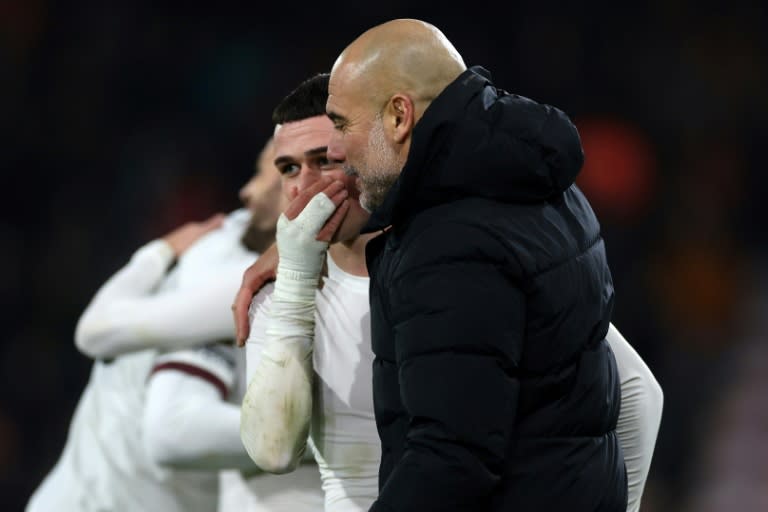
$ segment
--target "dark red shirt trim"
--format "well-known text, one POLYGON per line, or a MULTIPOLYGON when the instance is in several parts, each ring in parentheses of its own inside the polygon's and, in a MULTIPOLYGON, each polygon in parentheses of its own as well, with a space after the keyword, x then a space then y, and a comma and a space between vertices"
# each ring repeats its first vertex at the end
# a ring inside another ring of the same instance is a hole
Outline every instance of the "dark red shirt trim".
POLYGON ((218 389, 224 400, 228 393, 228 389, 224 382, 212 373, 204 369, 187 363, 177 362, 166 362, 155 366, 152 370, 151 375, 159 371, 166 370, 176 370, 202 379, 208 382, 218 389))

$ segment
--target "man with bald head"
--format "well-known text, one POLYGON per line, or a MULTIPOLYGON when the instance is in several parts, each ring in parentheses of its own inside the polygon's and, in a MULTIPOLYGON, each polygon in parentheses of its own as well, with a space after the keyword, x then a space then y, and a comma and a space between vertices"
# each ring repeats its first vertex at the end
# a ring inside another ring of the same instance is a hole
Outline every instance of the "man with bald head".
POLYGON ((357 177, 361 205, 372 213, 366 230, 383 232, 367 245, 371 309, 375 416, 382 445, 379 497, 371 511, 625 511, 627 506, 627 477, 616 430, 620 399, 616 362, 606 340, 615 295, 598 223, 587 200, 573 184, 584 160, 577 130, 561 110, 497 89, 483 67, 466 68, 460 54, 437 28, 417 20, 395 20, 368 30, 348 46, 333 65, 326 111, 336 128, 327 149, 329 159, 346 160, 346 173, 357 177))

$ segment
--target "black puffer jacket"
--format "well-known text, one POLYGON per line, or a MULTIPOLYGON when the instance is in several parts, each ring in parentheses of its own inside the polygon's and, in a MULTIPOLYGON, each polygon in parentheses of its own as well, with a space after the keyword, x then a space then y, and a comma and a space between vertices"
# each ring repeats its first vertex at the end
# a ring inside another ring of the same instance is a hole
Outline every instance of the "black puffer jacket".
POLYGON ((494 88, 486 71, 478 67, 467 70, 434 101, 416 126, 408 160, 402 174, 369 223, 369 231, 393 226, 386 234, 370 242, 367 251, 371 285, 375 413, 383 448, 379 498, 371 510, 400 512, 413 511, 618 512, 626 510, 626 474, 615 431, 620 403, 620 387, 614 358, 604 339, 612 313, 613 287, 598 223, 587 201, 572 183, 584 160, 576 128, 561 111, 494 88))

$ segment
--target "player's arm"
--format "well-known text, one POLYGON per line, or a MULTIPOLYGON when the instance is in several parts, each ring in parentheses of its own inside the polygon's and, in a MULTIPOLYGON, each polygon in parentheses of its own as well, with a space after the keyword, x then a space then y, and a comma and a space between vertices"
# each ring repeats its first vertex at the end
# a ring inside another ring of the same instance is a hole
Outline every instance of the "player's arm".
POLYGON ((236 342, 238 346, 244 346, 250 334, 250 323, 249 312, 253 299, 266 283, 273 281, 276 277, 276 273, 279 257, 276 244, 274 242, 259 258, 256 262, 247 268, 243 274, 240 288, 237 293, 232 306, 235 328, 236 342))
POLYGON ((175 257, 172 247, 162 240, 155 240, 140 248, 132 257, 128 264, 106 281, 95 295, 79 319, 75 333, 75 342, 78 349, 92 358, 111 357, 115 354, 105 349, 111 344, 107 334, 111 325, 109 319, 112 315, 106 312, 115 301, 140 298, 154 292, 175 257))
MULTIPOLYGON (((215 215, 206 221, 188 223, 160 239, 151 242, 138 250, 127 264, 103 284, 78 320, 75 335, 76 346, 83 353, 93 358, 111 358, 123 353, 152 347, 173 348, 193 345, 222 337, 218 333, 232 331, 221 327, 229 322, 229 312, 225 310, 221 320, 215 325, 209 322, 211 329, 184 328, 190 325, 189 318, 201 318, 197 314, 208 309, 212 302, 211 297, 199 297, 185 292, 184 299, 188 309, 179 308, 179 297, 173 294, 156 294, 157 287, 165 276, 170 264, 200 237, 221 225, 223 216, 215 215)), ((227 283, 219 291, 226 304, 236 284, 227 283)))
POLYGON ((472 511, 490 495, 502 474, 507 446, 512 433, 520 385, 516 374, 524 332, 524 295, 504 273, 506 263, 495 256, 503 253, 493 238, 475 227, 454 224, 429 226, 409 245, 387 293, 394 330, 399 398, 409 417, 404 452, 383 485, 371 511, 472 511), (437 255, 434 247, 447 248, 437 255))
POLYGON ((276 238, 280 257, 273 291, 268 305, 255 306, 256 311, 247 345, 248 386, 241 407, 241 438, 246 449, 256 464, 265 471, 283 474, 296 468, 306 447, 312 408, 312 346, 315 322, 315 297, 318 283, 334 222, 338 225, 347 208, 342 204, 347 193, 338 181, 330 185, 325 179, 306 189, 295 199, 278 220, 276 238), (326 237, 320 229, 331 224, 326 237))
POLYGON ((96 358, 107 358, 130 352, 151 348, 169 350, 202 345, 214 339, 230 338, 234 336, 230 308, 232 290, 236 289, 238 276, 232 272, 222 272, 212 278, 187 287, 156 293, 151 292, 139 294, 133 292, 94 299, 78 325, 78 347, 89 356, 96 358))
MULTIPOLYGON (((243 445, 253 461, 265 471, 273 473, 288 473, 297 467, 306 448, 312 409, 312 347, 314 311, 307 312, 305 322, 312 324, 303 335, 298 333, 279 338, 268 336, 266 326, 269 320, 274 290, 274 284, 268 284, 254 298, 250 315, 252 326, 246 346, 247 389, 241 405, 240 435, 243 445)), ((293 317, 293 322, 300 322, 300 314, 293 317)))
POLYGON ((157 464, 178 469, 197 469, 214 470, 231 468, 252 471, 256 469, 254 464, 243 448, 239 435, 240 417, 239 407, 225 400, 232 390, 236 373, 233 348, 222 345, 210 345, 201 348, 176 351, 158 357, 147 383, 147 395, 142 424, 146 451, 157 464))
POLYGON ((642 359, 616 328, 611 324, 606 338, 615 356, 621 384, 621 406, 617 426, 617 435, 623 452, 628 481, 628 512, 635 512, 639 510, 643 491, 650 467, 660 424, 663 406, 663 392, 653 374, 642 359))

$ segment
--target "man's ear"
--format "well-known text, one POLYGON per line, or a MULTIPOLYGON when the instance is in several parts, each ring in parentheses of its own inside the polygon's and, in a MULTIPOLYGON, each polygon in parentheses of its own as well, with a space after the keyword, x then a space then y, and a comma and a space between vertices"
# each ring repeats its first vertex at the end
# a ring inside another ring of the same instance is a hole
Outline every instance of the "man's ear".
POLYGON ((406 141, 414 126, 415 112, 414 104, 410 97, 404 94, 398 93, 391 97, 387 105, 387 113, 389 128, 393 137, 393 141, 397 144, 401 144, 406 141))

